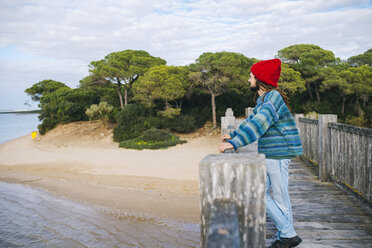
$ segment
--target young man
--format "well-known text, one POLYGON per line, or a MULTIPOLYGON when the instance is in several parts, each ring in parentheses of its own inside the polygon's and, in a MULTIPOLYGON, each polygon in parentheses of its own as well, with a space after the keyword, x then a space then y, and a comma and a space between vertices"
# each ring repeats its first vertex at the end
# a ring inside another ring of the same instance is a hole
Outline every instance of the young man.
POLYGON ((220 146, 220 151, 223 152, 227 149, 237 149, 258 140, 258 152, 265 154, 267 175, 266 182, 266 211, 275 223, 278 230, 275 240, 270 247, 295 247, 302 242, 295 231, 293 225, 292 212, 288 189, 288 168, 291 158, 302 154, 302 147, 298 131, 292 115, 290 111, 288 98, 285 93, 278 89, 278 82, 281 71, 281 61, 278 59, 260 61, 252 66, 249 81, 251 85, 251 90, 258 93, 259 96, 252 114, 232 133, 223 135, 222 140, 228 142, 222 142, 220 146), (269 191, 272 187, 273 197, 270 196, 269 191))

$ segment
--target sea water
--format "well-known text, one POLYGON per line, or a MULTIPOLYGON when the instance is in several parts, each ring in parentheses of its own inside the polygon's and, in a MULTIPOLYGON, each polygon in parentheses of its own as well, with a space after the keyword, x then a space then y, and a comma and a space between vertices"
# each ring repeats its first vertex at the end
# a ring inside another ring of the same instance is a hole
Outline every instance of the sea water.
POLYGON ((40 114, 17 114, 11 113, 13 114, 0 114, 0 144, 4 143, 11 140, 28 134, 31 136, 31 131, 37 131, 37 127, 40 123, 38 116, 40 114))
MULTIPOLYGON (((44 191, 20 184, 11 184, 0 181, 0 247, 111 247, 198 247, 200 239, 199 234, 200 226, 196 223, 186 223, 146 216, 135 216, 113 210, 86 205, 67 200, 50 194, 44 191)), ((25 135, 31 135, 31 131, 36 131, 39 123, 38 114, 0 114, 0 144, 25 135)))
POLYGON ((199 225, 154 218, 133 216, 115 213, 109 210, 105 210, 56 197, 46 192, 19 184, 12 184, 0 182, 0 247, 126 247, 199 247, 199 225))

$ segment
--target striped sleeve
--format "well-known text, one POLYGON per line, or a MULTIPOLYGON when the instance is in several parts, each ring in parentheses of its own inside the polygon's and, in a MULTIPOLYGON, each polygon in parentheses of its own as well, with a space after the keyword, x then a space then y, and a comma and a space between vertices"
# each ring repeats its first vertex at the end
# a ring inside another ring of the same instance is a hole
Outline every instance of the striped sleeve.
POLYGON ((254 117, 257 111, 256 108, 257 110, 256 106, 253 110, 253 113, 242 122, 237 129, 230 133, 231 138, 234 138, 239 132, 246 124, 249 121, 254 117))
POLYGON ((279 117, 277 111, 281 108, 284 103, 283 99, 277 91, 273 90, 266 94, 264 102, 260 107, 256 114, 252 116, 252 118, 248 118, 241 124, 239 128, 232 133, 235 136, 227 142, 232 144, 235 149, 242 147, 254 142, 266 133, 270 126, 271 126, 279 120, 279 117))
POLYGON ((246 125, 247 121, 248 121, 252 118, 250 117, 253 117, 253 114, 251 115, 242 122, 237 129, 230 133, 231 138, 233 138, 238 134, 241 129, 242 128, 246 125))

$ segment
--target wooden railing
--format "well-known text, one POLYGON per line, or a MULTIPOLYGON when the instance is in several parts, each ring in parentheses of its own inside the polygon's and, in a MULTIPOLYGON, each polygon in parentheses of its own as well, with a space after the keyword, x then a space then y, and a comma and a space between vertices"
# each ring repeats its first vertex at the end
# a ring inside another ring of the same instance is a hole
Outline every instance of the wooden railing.
POLYGON ((358 127, 337 123, 337 116, 333 115, 319 115, 318 120, 303 118, 297 116, 297 125, 299 129, 304 151, 303 158, 318 166, 319 170, 319 179, 323 181, 332 180, 342 184, 351 189, 372 204, 372 129, 358 127))

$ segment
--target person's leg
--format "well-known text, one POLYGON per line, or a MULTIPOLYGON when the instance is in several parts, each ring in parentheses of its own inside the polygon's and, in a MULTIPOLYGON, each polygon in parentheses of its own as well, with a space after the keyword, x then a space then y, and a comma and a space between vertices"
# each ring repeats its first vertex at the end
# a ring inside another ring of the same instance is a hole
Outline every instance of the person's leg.
MULTIPOLYGON (((266 186, 265 190, 266 194, 266 212, 270 213, 269 212, 269 207, 270 209, 273 208, 269 205, 271 205, 273 201, 270 195, 269 190, 271 186, 271 184, 270 177, 268 173, 266 173, 266 186)), ((278 230, 274 238, 278 240, 280 239, 280 231, 278 230)), ((270 217, 272 218, 271 215, 270 217)))
POLYGON ((289 182, 288 177, 289 179, 289 174, 288 170, 290 162, 290 159, 284 159, 282 160, 278 160, 280 164, 282 179, 283 187, 284 191, 283 193, 279 191, 276 195, 275 190, 275 189, 279 189, 282 187, 274 187, 273 189, 274 195, 274 199, 278 204, 279 208, 281 208, 285 215, 289 220, 292 225, 293 225, 293 221, 291 204, 290 199, 288 187, 289 182), (278 196, 278 199, 275 199, 276 196, 278 196))
POLYGON ((293 222, 292 217, 291 207, 288 190, 288 167, 290 160, 280 160, 266 159, 267 179, 268 183, 266 185, 266 208, 268 215, 272 218, 276 225, 280 238, 289 238, 293 237, 297 235, 293 227, 292 222, 293 222), (272 198, 268 192, 268 188, 272 186, 273 196, 272 198))

